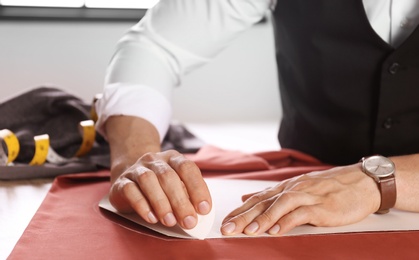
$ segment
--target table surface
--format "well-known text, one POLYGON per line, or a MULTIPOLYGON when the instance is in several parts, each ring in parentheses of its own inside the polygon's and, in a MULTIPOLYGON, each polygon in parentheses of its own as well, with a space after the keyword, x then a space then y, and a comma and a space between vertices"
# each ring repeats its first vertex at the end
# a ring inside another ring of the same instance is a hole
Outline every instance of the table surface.
MULTIPOLYGON (((9 181, 0 181, 0 259, 6 259, 10 253, 41 204, 51 186, 53 179, 35 179, 33 180, 9 181)), ((280 147, 277 140, 278 122, 272 121, 256 122, 202 123, 189 123, 185 124, 190 131, 207 143, 221 148, 246 152, 253 152, 278 150, 280 147)))

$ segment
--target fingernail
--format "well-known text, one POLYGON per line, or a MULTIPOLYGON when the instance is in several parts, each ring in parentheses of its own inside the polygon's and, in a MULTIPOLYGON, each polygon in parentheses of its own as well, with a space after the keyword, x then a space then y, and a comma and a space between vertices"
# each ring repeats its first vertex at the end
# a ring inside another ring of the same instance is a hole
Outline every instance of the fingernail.
POLYGON ((147 216, 149 220, 149 222, 153 223, 157 223, 158 221, 154 214, 150 211, 147 216))
POLYGON ((274 226, 269 229, 268 233, 272 235, 274 235, 278 234, 278 233, 280 230, 280 226, 277 224, 274 225, 274 226))
POLYGON ((190 229, 196 226, 197 221, 195 217, 192 216, 188 216, 184 218, 183 223, 184 227, 188 229, 190 229))
POLYGON ((208 202, 207 201, 203 201, 199 203, 198 208, 200 214, 208 214, 210 211, 210 206, 208 202))
POLYGON ((168 213, 164 216, 163 220, 165 225, 169 226, 173 226, 177 223, 176 219, 173 214, 174 213, 168 213))
POLYGON ((259 226, 257 222, 252 222, 251 224, 246 227, 244 231, 246 232, 244 233, 252 233, 250 234, 256 233, 256 232, 259 228, 259 226))
POLYGON ((222 232, 225 234, 232 234, 234 231, 236 227, 235 223, 233 222, 230 222, 226 223, 226 224, 222 226, 222 232))

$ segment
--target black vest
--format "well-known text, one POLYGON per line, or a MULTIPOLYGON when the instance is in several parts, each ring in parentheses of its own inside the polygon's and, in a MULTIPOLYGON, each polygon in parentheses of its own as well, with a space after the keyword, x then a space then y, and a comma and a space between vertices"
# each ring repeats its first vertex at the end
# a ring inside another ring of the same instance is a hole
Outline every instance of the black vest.
POLYGON ((362 0, 339 1, 333 0, 278 0, 274 15, 276 22, 277 57, 281 97, 284 113, 278 137, 282 147, 296 149, 312 155, 325 162, 335 164, 344 164, 355 163, 363 156, 374 154, 381 154, 386 156, 419 153, 419 26, 413 33, 399 48, 395 49, 380 38, 371 27, 365 12, 362 0))

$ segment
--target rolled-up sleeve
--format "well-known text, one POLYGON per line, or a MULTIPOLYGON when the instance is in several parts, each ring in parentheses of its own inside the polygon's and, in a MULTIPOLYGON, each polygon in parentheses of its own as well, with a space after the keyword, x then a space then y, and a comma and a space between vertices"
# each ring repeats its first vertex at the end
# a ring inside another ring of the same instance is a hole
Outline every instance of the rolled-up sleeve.
POLYGON ((141 21, 128 30, 117 44, 115 52, 108 67, 103 92, 103 98, 96 103, 96 108, 99 118, 97 125, 98 131, 107 138, 104 128, 107 118, 116 115, 127 115, 141 117, 152 123, 157 129, 162 140, 168 129, 172 112, 171 103, 173 87, 179 85, 183 76, 193 70, 206 64, 227 46, 234 39, 241 33, 263 18, 271 5, 271 0, 161 0, 157 5, 150 9, 141 21))

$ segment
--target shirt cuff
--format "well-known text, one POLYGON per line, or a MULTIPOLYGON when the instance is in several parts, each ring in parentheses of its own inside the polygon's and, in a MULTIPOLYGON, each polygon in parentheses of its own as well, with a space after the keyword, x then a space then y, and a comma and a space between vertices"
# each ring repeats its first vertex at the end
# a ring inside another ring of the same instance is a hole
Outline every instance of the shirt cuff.
POLYGON ((105 123, 109 117, 122 115, 139 117, 148 121, 156 127, 160 137, 160 141, 162 141, 169 128, 172 112, 171 103, 160 92, 148 86, 138 84, 118 83, 105 85, 102 98, 96 102, 96 109, 98 116, 98 120, 96 124, 97 131, 107 140, 107 135, 105 129, 105 123))

